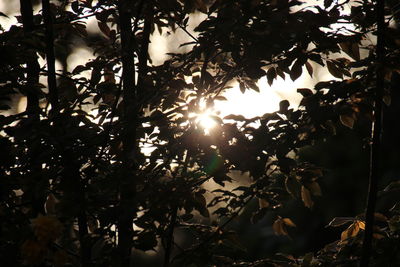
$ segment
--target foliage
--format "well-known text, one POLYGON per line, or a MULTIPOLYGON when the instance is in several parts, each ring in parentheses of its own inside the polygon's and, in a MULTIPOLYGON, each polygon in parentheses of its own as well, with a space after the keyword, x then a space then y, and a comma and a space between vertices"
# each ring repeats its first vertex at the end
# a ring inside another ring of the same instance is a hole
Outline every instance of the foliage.
MULTIPOLYGON (((326 1, 311 6, 297 0, 153 1, 65 1, 52 2, 49 9, 31 15, 22 5, 18 23, 0 32, 0 94, 2 106, 0 148, 8 153, 0 155, 1 240, 0 253, 5 265, 16 266, 24 265, 123 266, 140 262, 138 251, 153 251, 163 256, 164 266, 318 266, 356 265, 359 261, 365 220, 363 216, 333 218, 329 226, 343 229, 339 239, 317 252, 298 257, 282 254, 249 262, 243 255, 247 253, 238 236, 228 225, 245 213, 249 206, 259 204, 249 219, 255 224, 267 216, 272 217, 272 229, 278 235, 287 236, 296 229, 296 221, 281 213, 292 198, 312 210, 322 195, 321 182, 326 174, 324 167, 297 157, 299 153, 343 131, 355 131, 367 147, 373 119, 376 70, 380 68, 375 51, 376 24, 374 3, 370 1, 326 1), (281 101, 279 111, 252 118, 235 114, 222 118, 213 116, 217 125, 206 133, 195 118, 207 107, 212 109, 215 102, 224 100, 223 93, 237 83, 242 91, 259 90, 257 81, 266 75, 269 86, 279 77, 294 80, 303 75, 315 76, 318 68, 324 68, 332 75, 331 80, 317 82, 314 87, 296 89, 303 97, 299 108, 293 109, 288 101, 281 101), (162 65, 153 65, 149 52, 150 37, 156 33, 184 31, 191 40, 183 45, 183 52, 169 54, 169 58, 162 65), (94 51, 95 58, 68 71, 67 59, 75 43, 84 44, 94 51), (27 109, 19 113, 7 111, 9 100, 16 95, 27 97, 27 109), (194 12, 202 12, 205 18, 191 33, 188 26, 194 12), (87 19, 96 17, 99 33, 94 34, 86 30, 87 19), (252 182, 232 180, 232 173, 247 173, 252 182), (51 68, 56 59, 63 62, 63 70, 52 73, 51 68), (210 183, 215 184, 211 193, 207 188, 210 183), (54 42, 55 59, 51 54, 54 42)), ((400 209, 395 206, 376 214, 373 246, 377 248, 372 256, 372 263, 378 267, 400 263, 396 250, 399 245, 400 209)), ((387 27, 384 101, 389 104, 391 88, 399 72, 398 28, 387 27)), ((396 22, 396 6, 388 1, 387 20, 396 22)), ((394 181, 381 193, 386 194, 398 189, 398 182, 394 181)))

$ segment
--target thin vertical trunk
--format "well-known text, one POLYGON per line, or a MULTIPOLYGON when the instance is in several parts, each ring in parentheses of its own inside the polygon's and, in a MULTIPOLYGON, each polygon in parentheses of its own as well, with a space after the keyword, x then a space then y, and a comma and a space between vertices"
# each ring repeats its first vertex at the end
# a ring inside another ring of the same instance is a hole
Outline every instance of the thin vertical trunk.
MULTIPOLYGON (((26 85, 27 93, 27 106, 26 110, 29 115, 32 119, 39 119, 39 98, 37 93, 35 87, 39 81, 40 66, 39 65, 36 57, 34 58, 29 57, 27 64, 27 87, 26 85)), ((32 4, 30 0, 20 0, 20 9, 24 31, 27 36, 31 35, 35 27, 33 19, 33 9, 32 4)))
POLYGON ((163 267, 168 267, 170 264, 170 260, 173 246, 174 242, 174 230, 176 222, 177 216, 177 210, 176 206, 171 208, 172 212, 171 217, 171 222, 168 231, 166 239, 166 242, 164 260, 163 267))
POLYGON ((150 1, 148 2, 145 8, 145 18, 143 30, 143 35, 139 53, 138 58, 138 87, 142 96, 146 93, 142 92, 146 88, 143 88, 144 84, 144 80, 147 74, 148 49, 149 47, 151 30, 153 22, 153 6, 150 1))
POLYGON ((372 127, 372 142, 370 156, 370 168, 369 187, 366 213, 365 218, 366 224, 364 236, 360 266, 365 267, 369 265, 372 245, 374 220, 375 208, 377 199, 378 185, 378 180, 382 173, 381 145, 382 125, 382 120, 383 114, 382 109, 382 105, 384 86, 384 77, 383 68, 385 59, 384 36, 385 29, 384 8, 384 0, 377 0, 376 3, 377 29, 377 46, 376 51, 377 57, 376 64, 377 62, 376 80, 375 105, 374 116, 375 120, 372 127))
POLYGON ((49 96, 49 102, 50 102, 53 115, 57 117, 59 114, 59 100, 57 87, 56 83, 55 60, 54 47, 54 43, 53 22, 50 7, 49 0, 42 0, 43 15, 45 26, 45 31, 46 37, 45 35, 46 49, 46 59, 48 76, 47 80, 48 84, 49 96))
POLYGON ((118 228, 118 240, 119 266, 127 267, 131 265, 131 253, 133 245, 133 220, 136 212, 135 203, 136 187, 135 174, 136 168, 135 157, 137 148, 136 143, 137 106, 136 101, 135 71, 134 58, 134 48, 133 44, 134 40, 131 21, 131 8, 132 2, 125 0, 119 0, 117 5, 119 16, 119 21, 121 41, 122 75, 123 113, 122 121, 123 125, 122 137, 123 151, 123 157, 122 161, 123 167, 120 183, 120 195, 119 214, 117 226, 118 228))
MULTIPOLYGON (((71 181, 74 185, 74 192, 65 192, 63 193, 75 196, 79 203, 79 209, 77 216, 79 231, 80 251, 81 265, 85 267, 90 265, 90 246, 88 245, 86 240, 88 235, 88 226, 86 214, 86 210, 85 187, 81 180, 79 169, 79 164, 75 161, 73 153, 64 147, 62 143, 68 140, 61 140, 59 147, 64 169, 62 173, 62 179, 65 181, 71 181)), ((56 81, 54 44, 54 37, 52 16, 50 8, 49 0, 42 0, 42 9, 46 32, 45 40, 46 42, 46 58, 48 78, 49 101, 51 105, 51 113, 54 124, 53 126, 60 132, 64 132, 67 130, 64 126, 65 124, 62 120, 60 111, 59 98, 56 81)))
MULTIPOLYGON (((27 66, 27 71, 25 91, 27 99, 27 104, 26 111, 30 120, 33 125, 36 125, 40 118, 39 96, 36 90, 36 87, 39 81, 40 67, 37 58, 36 53, 32 51, 32 55, 28 57, 26 64, 27 66)), ((20 0, 20 10, 24 32, 27 37, 31 38, 35 27, 33 19, 33 8, 30 0, 20 0)), ((43 177, 41 177, 42 167, 41 169, 41 164, 36 161, 40 147, 28 147, 28 154, 30 167, 29 168, 31 178, 32 176, 33 183, 38 184, 43 177)), ((44 214, 44 205, 46 197, 44 191, 38 192, 34 186, 31 186, 32 206, 32 217, 36 217, 40 214, 44 214)))

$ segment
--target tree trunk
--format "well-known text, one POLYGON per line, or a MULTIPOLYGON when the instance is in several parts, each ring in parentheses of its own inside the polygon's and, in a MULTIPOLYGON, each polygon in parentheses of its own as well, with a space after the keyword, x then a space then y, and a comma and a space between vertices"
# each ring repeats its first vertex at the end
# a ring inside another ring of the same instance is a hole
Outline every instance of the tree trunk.
MULTIPOLYGON (((67 183, 71 182, 73 185, 73 189, 64 193, 65 195, 76 196, 79 206, 79 210, 76 216, 78 221, 80 248, 80 253, 81 265, 85 267, 90 265, 91 256, 90 253, 90 247, 86 240, 88 235, 88 226, 86 214, 86 206, 85 187, 81 180, 79 169, 80 167, 75 160, 72 152, 67 149, 68 145, 71 145, 70 140, 61 140, 59 143, 59 148, 62 164, 64 168, 61 179, 67 183)), ((55 62, 53 25, 52 16, 50 8, 49 0, 42 0, 42 8, 46 31, 45 42, 46 40, 46 56, 48 79, 49 101, 51 105, 51 119, 53 120, 56 131, 65 135, 65 132, 69 130, 65 128, 65 121, 63 121, 60 111, 59 102, 59 98, 56 81, 55 62)))
POLYGON ((378 185, 378 180, 382 173, 381 145, 382 125, 382 118, 383 116, 382 107, 384 87, 384 75, 383 68, 385 59, 384 36, 385 29, 384 8, 384 0, 380 1, 376 1, 377 33, 376 64, 377 64, 376 77, 375 107, 374 114, 375 121, 372 126, 372 142, 370 156, 370 168, 369 187, 365 220, 366 224, 364 236, 360 266, 364 267, 369 266, 372 244, 375 208, 377 199, 378 185))
POLYGON ((117 224, 118 230, 118 241, 119 265, 124 267, 131 266, 131 253, 133 245, 133 220, 135 216, 136 209, 135 205, 136 185, 136 168, 135 157, 137 149, 136 140, 137 111, 135 77, 134 52, 134 45, 133 47, 134 38, 132 29, 130 8, 131 2, 126 0, 119 0, 117 5, 119 16, 119 24, 121 32, 122 81, 123 109, 123 115, 121 119, 123 126, 122 137, 123 151, 122 166, 123 164, 122 174, 120 178, 120 198, 118 222, 117 224))
MULTIPOLYGON (((39 114, 40 112, 38 92, 36 90, 39 80, 40 68, 37 58, 36 52, 32 52, 32 55, 27 57, 28 59, 26 63, 27 67, 27 71, 25 88, 25 92, 27 99, 27 104, 26 111, 28 115, 29 121, 34 128, 40 120, 39 114)), ((29 147, 28 150, 30 178, 34 184, 28 188, 33 191, 27 194, 31 196, 32 206, 32 217, 36 217, 40 214, 45 214, 44 205, 46 198, 44 190, 38 190, 35 185, 40 184, 40 182, 43 178, 41 175, 42 171, 41 164, 37 162, 37 156, 41 147, 29 147)), ((24 32, 27 38, 31 38, 35 27, 33 19, 33 8, 30 0, 20 0, 20 10, 24 32)))

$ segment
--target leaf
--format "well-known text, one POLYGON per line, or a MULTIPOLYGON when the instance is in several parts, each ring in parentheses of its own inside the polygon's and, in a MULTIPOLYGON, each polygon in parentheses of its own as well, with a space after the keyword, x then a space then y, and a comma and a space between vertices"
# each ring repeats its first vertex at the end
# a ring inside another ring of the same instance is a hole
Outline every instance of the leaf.
POLYGON ((384 215, 381 213, 375 213, 374 216, 376 221, 387 222, 388 220, 388 218, 384 215))
POLYGON ((343 52, 344 52, 352 58, 358 61, 360 60, 360 56, 359 47, 358 43, 354 42, 348 42, 350 41, 346 42, 339 43, 339 45, 343 52))
POLYGON ((312 65, 308 62, 305 63, 305 64, 307 71, 312 78, 313 75, 313 69, 312 65))
POLYGON ((56 206, 59 201, 54 195, 55 194, 50 193, 48 196, 44 205, 45 210, 46 214, 54 215, 56 212, 56 206))
POLYGON ((286 114, 290 105, 289 101, 287 100, 282 100, 281 102, 280 100, 279 107, 279 113, 284 114, 286 114))
POLYGON ((328 70, 330 74, 331 74, 335 77, 341 79, 343 78, 343 74, 342 73, 332 61, 326 61, 328 70))
POLYGON ((318 82, 314 87, 314 89, 318 91, 322 89, 328 88, 329 90, 329 88, 333 83, 330 81, 321 81, 323 82, 318 82))
POLYGON ((254 214, 253 212, 251 219, 251 223, 254 224, 261 220, 265 215, 267 211, 267 209, 258 209, 254 214))
POLYGON ((223 101, 227 101, 227 98, 223 96, 219 95, 215 97, 214 100, 223 101))
POLYGON ((344 114, 342 115, 340 115, 340 120, 343 125, 351 129, 353 128, 354 124, 354 120, 353 116, 344 114))
POLYGON ((200 193, 196 193, 195 196, 195 200, 197 205, 195 207, 199 212, 201 215, 208 218, 210 216, 209 211, 208 211, 205 197, 200 193))
POLYGON ((382 99, 383 101, 386 105, 386 106, 390 106, 391 104, 391 96, 387 94, 385 95, 384 95, 382 99))
POLYGON ((262 198, 258 198, 259 206, 260 209, 268 208, 270 205, 270 203, 266 200, 262 198))
POLYGON ((309 184, 308 183, 307 187, 311 192, 312 195, 317 196, 322 196, 322 192, 320 187, 318 183, 317 182, 313 182, 309 184))
POLYGON ((108 25, 104 22, 98 21, 98 26, 102 33, 103 33, 108 37, 110 37, 110 29, 108 25))
POLYGON ((400 229, 400 215, 393 215, 395 216, 391 217, 389 221, 388 220, 389 229, 393 232, 399 231, 400 229))
POLYGON ((351 237, 356 237, 360 230, 359 224, 356 222, 355 222, 351 224, 346 230, 341 233, 341 241, 343 241, 351 237))
POLYGON ((257 92, 260 92, 259 88, 255 82, 251 80, 247 80, 246 83, 248 87, 257 92))
POLYGON ((245 84, 242 82, 240 82, 239 85, 240 91, 244 94, 246 90, 245 84))
POLYGON ((304 97, 307 97, 313 95, 313 93, 311 89, 305 88, 298 88, 297 91, 299 93, 304 97))
POLYGON ((332 5, 333 1, 334 0, 324 0, 324 7, 327 8, 328 8, 332 5))
POLYGON ((299 59, 297 59, 293 65, 290 71, 290 77, 292 80, 293 81, 297 80, 301 75, 302 73, 302 65, 299 59))
POLYGON ((277 75, 279 75, 284 81, 285 79, 285 73, 281 70, 283 69, 277 68, 275 70, 277 75))
POLYGON ((325 227, 336 227, 341 226, 345 224, 350 222, 354 222, 355 220, 355 218, 353 217, 335 217, 335 218, 331 220, 331 222, 325 227))
POLYGON ((283 218, 282 220, 284 224, 290 227, 296 227, 296 226, 290 218, 283 218))
POLYGON ((91 74, 90 83, 91 86, 94 86, 98 84, 101 78, 101 68, 98 67, 94 67, 92 70, 91 74))
POLYGON ((239 115, 231 114, 226 116, 222 119, 227 120, 243 121, 247 121, 247 120, 243 115, 239 115))
POLYGON ((356 223, 360 229, 365 230, 365 223, 362 221, 358 220, 354 223, 356 223))
POLYGON ((306 187, 302 186, 301 189, 301 197, 303 202, 305 206, 306 207, 311 209, 313 207, 314 203, 312 200, 310 192, 306 187))
POLYGON ((76 13, 80 12, 79 11, 79 1, 75 1, 71 3, 71 9, 76 13))
POLYGON ((273 223, 272 228, 273 230, 276 235, 283 235, 287 236, 288 234, 287 229, 286 231, 285 225, 281 218, 279 218, 273 223))
POLYGON ((285 180, 285 187, 288 193, 292 195, 293 197, 298 198, 300 195, 301 188, 299 183, 296 179, 289 177, 288 176, 285 180))
POLYGON ((196 9, 205 14, 207 14, 207 5, 206 7, 205 1, 201 0, 195 0, 195 3, 196 9))
POLYGON ((269 68, 266 74, 268 83, 271 86, 273 82, 273 81, 277 76, 277 75, 276 71, 274 67, 270 67, 272 68, 269 68))

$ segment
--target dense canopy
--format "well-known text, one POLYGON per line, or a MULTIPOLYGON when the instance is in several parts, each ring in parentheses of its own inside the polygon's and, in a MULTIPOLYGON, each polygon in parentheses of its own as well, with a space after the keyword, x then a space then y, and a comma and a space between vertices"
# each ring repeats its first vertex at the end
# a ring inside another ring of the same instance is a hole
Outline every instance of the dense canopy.
MULTIPOLYGON (((359 266, 396 266, 400 264, 399 248, 400 214, 398 191, 398 138, 394 129, 399 108, 399 6, 396 1, 368 1, 331 0, 317 1, 277 0, 56 0, 20 0, 16 23, 0 29, 0 200, 0 253, 3 266, 359 266), (254 117, 233 114, 223 117, 212 109, 217 103, 226 100, 224 94, 238 86, 242 92, 268 90, 278 79, 296 80, 303 75, 314 77, 314 83, 307 88, 292 88, 302 97, 298 107, 286 100, 279 102, 279 110, 254 117), (184 38, 167 38, 172 48, 161 63, 149 46, 156 47, 155 36, 179 36, 184 38), (91 52, 93 57, 87 60, 71 61, 80 48, 91 52), (316 80, 324 72, 328 73, 329 80, 316 80), (259 85, 264 78, 269 86, 259 85)), ((1 10, 2 23, 12 21, 11 11, 1 10)))

